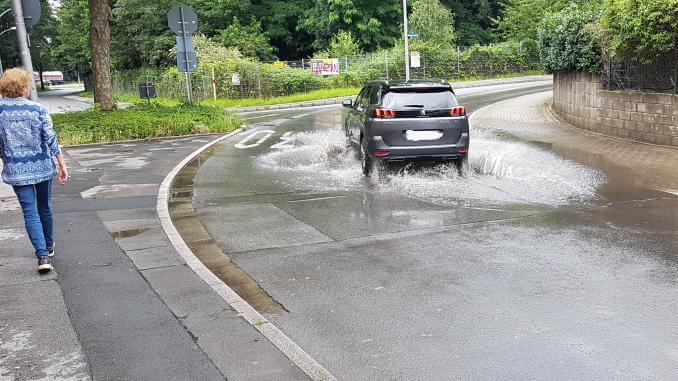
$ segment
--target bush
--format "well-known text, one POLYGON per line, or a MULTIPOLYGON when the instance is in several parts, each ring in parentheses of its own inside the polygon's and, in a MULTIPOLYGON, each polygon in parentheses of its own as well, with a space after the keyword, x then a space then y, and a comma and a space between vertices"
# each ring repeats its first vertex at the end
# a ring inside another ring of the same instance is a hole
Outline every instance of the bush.
POLYGON ((603 40, 612 55, 627 59, 632 58, 648 61, 661 55, 678 49, 678 0, 638 0, 634 1, 622 0, 606 0, 601 22, 604 31, 603 40))
POLYGON ((537 34, 537 41, 540 53, 541 63, 544 69, 549 72, 584 71, 598 73, 601 69, 600 47, 595 36, 596 24, 601 12, 599 8, 593 5, 589 6, 579 6, 574 4, 565 9, 546 17, 539 24, 537 34))
POLYGON ((239 127, 243 122, 236 116, 225 112, 219 108, 195 105, 191 106, 170 107, 151 105, 141 105, 130 108, 108 112, 95 110, 53 115, 54 125, 58 133, 61 144, 66 145, 107 142, 187 135, 199 133, 214 133, 231 131, 239 127))

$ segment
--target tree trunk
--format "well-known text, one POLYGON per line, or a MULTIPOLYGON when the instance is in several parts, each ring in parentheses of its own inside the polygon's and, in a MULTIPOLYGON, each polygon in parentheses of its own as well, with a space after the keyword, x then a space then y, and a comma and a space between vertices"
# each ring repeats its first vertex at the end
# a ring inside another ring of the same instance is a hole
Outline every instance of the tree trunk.
POLYGON ((45 90, 44 80, 43 75, 44 71, 41 65, 40 67, 39 65, 38 69, 40 84, 42 92, 43 91, 45 90))
POLYGON ((111 14, 111 9, 109 0, 88 0, 90 20, 90 40, 91 58, 92 78, 94 93, 94 102, 100 106, 102 111, 110 111, 116 108, 113 96, 110 63, 110 26, 109 21, 111 14))

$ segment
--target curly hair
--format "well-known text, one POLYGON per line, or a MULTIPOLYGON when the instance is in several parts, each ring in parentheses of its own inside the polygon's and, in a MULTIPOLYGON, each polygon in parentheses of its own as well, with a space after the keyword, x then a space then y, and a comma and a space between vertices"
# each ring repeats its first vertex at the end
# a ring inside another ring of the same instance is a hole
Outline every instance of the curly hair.
POLYGON ((32 90, 32 81, 34 80, 32 75, 23 69, 19 68, 14 68, 6 71, 0 80, 0 95, 10 98, 15 98, 24 97, 28 91, 32 90))

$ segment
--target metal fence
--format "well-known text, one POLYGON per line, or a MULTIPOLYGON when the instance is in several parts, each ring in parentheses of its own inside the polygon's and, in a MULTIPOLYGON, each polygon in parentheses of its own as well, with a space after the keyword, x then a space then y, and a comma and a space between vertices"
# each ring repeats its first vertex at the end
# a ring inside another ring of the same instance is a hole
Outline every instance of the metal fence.
POLYGON ((607 90, 638 91, 653 92, 664 92, 678 94, 678 51, 674 51, 654 60, 650 63, 646 63, 630 60, 625 60, 621 61, 610 58, 606 58, 602 76, 602 82, 607 90))
MULTIPOLYGON (((257 62, 240 60, 221 65, 202 65, 198 71, 192 74, 194 99, 201 100, 215 98, 225 99, 254 98, 267 98, 341 87, 358 87, 371 80, 384 79, 397 79, 405 77, 405 58, 403 52, 389 50, 369 54, 338 58, 339 70, 335 75, 319 76, 311 74, 312 59, 306 59, 278 62, 257 62), (233 81, 234 73, 240 82, 236 85, 233 81)), ((467 78, 487 78, 514 73, 520 73, 540 69, 538 56, 518 45, 508 46, 489 46, 461 47, 454 49, 420 53, 420 67, 411 68, 411 79, 432 79, 457 80, 467 78)), ((120 73, 114 75, 114 87, 118 94, 135 94, 139 83, 148 82, 156 83, 158 96, 184 100, 186 91, 183 75, 171 70, 150 69, 135 75, 120 73)))

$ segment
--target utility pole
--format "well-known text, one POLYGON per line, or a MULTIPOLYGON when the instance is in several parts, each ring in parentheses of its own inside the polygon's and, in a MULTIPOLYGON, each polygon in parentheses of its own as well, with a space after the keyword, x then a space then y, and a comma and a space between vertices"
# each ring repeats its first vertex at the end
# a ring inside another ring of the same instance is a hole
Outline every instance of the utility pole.
POLYGON ((33 78, 33 66, 28 43, 28 39, 21 1, 22 0, 12 0, 12 8, 14 15, 18 42, 21 58, 23 68, 30 74, 32 79, 31 83, 32 85, 31 100, 36 101, 38 100, 35 82, 33 78))
POLYGON ((409 59, 410 61, 409 52, 409 46, 408 25, 407 4, 407 0, 403 0, 403 8, 404 28, 404 32, 405 54, 405 68, 406 80, 409 81, 410 77, 410 66, 409 59))

